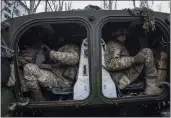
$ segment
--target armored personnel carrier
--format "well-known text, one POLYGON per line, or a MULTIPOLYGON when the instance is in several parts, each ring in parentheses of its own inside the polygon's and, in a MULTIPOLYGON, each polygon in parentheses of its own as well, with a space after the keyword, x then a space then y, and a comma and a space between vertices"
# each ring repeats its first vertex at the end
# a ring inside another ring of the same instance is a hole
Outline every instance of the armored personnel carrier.
POLYGON ((65 116, 87 116, 90 113, 94 113, 94 116, 103 116, 102 112, 106 110, 112 112, 107 114, 110 116, 144 116, 142 115, 150 116, 154 113, 157 116, 166 115, 170 109, 170 23, 169 14, 166 13, 154 12, 154 17, 148 25, 142 13, 136 14, 126 9, 124 10, 80 10, 60 12, 51 12, 41 13, 14 18, 2 22, 1 33, 1 93, 1 115, 6 116, 11 113, 12 116, 50 116, 62 114, 65 116), (45 44, 52 49, 55 49, 61 37, 65 40, 62 45, 70 43, 76 44, 80 49, 80 57, 79 62, 77 65, 77 73, 74 78, 74 83, 72 87, 68 89, 54 88, 41 88, 45 101, 33 101, 29 93, 22 92, 21 87, 21 81, 22 77, 20 74, 17 56, 24 47, 24 45, 30 45, 34 47, 39 51, 36 60, 36 64, 42 63, 45 59, 41 50, 41 45, 45 44), (143 73, 142 73, 135 82, 131 83, 128 87, 122 90, 119 89, 117 83, 114 78, 116 78, 105 68, 104 55, 107 42, 112 39, 112 32, 118 28, 124 28, 127 34, 127 47, 131 55, 135 55, 140 49, 140 47, 147 47, 152 49, 154 55, 157 71, 158 69, 158 80, 161 84, 160 85, 163 89, 162 94, 152 95, 143 95, 146 84, 143 73), (16 80, 9 82, 12 71, 16 80), (48 111, 49 115, 42 115, 48 111), (9 65, 13 63, 13 68, 9 65), (89 108, 89 113, 85 111, 89 108))

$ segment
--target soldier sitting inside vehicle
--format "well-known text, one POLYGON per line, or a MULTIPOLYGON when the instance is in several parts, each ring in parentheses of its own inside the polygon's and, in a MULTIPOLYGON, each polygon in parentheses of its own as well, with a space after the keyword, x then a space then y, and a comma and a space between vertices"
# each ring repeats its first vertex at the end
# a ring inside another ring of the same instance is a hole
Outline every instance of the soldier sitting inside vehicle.
POLYGON ((106 46, 105 59, 105 64, 107 69, 111 71, 118 83, 119 88, 122 89, 126 88, 129 85, 137 79, 140 74, 143 70, 145 71, 145 75, 146 83, 145 94, 148 95, 158 94, 162 92, 162 89, 157 86, 157 69, 156 69, 153 55, 152 50, 148 48, 145 48, 141 50, 134 56, 130 56, 128 51, 125 46, 125 43, 126 39, 124 31, 120 28, 121 29, 118 29, 112 34, 114 38, 114 39, 108 42, 106 46))
POLYGON ((22 84, 22 88, 23 92, 31 91, 32 98, 36 101, 43 101, 45 100, 43 96, 39 84, 43 87, 52 88, 59 88, 63 89, 64 88, 68 88, 72 87, 74 80, 75 75, 77 71, 77 69, 76 65, 79 61, 79 49, 77 45, 73 44, 68 44, 61 47, 56 51, 50 49, 48 46, 44 45, 42 47, 44 53, 48 63, 44 64, 36 65, 35 63, 36 55, 36 51, 32 48, 27 48, 24 52, 26 53, 20 53, 19 57, 18 58, 19 62, 21 63, 23 67, 24 79, 22 84))

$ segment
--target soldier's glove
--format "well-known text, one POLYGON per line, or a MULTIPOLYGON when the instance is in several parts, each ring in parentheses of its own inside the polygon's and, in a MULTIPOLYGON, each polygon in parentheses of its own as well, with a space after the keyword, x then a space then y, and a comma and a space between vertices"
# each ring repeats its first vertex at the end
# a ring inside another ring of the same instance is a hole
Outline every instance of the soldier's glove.
POLYGON ((134 57, 134 62, 137 63, 144 63, 145 59, 145 57, 140 53, 139 53, 135 56, 134 57))
POLYGON ((119 80, 119 88, 122 89, 126 88, 131 82, 127 76, 124 75, 120 77, 122 78, 119 80))
POLYGON ((47 45, 42 44, 42 46, 41 46, 43 50, 43 53, 47 58, 51 50, 47 45))

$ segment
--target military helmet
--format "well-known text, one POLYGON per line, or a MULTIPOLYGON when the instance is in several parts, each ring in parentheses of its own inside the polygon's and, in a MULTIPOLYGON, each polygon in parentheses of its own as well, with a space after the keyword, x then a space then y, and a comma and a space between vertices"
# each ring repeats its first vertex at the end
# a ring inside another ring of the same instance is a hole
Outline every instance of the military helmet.
POLYGON ((126 31, 124 30, 126 29, 120 28, 118 29, 116 29, 113 33, 112 31, 112 36, 115 37, 117 37, 121 35, 127 35, 126 31))

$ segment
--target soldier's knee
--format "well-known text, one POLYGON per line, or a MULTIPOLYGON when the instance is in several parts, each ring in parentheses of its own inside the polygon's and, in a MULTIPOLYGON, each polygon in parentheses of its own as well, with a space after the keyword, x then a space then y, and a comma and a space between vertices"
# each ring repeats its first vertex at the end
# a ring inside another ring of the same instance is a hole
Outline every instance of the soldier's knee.
POLYGON ((146 48, 142 49, 142 50, 145 56, 146 55, 149 56, 147 55, 152 56, 153 54, 153 53, 151 49, 149 48, 146 48))
POLYGON ((26 64, 24 67, 24 73, 25 77, 26 77, 32 80, 36 80, 35 75, 37 77, 39 74, 40 76, 39 67, 35 64, 28 63, 30 64, 26 64))
POLYGON ((29 72, 33 72, 38 69, 38 66, 35 64, 34 64, 28 63, 30 64, 26 64, 24 67, 24 71, 29 72))

